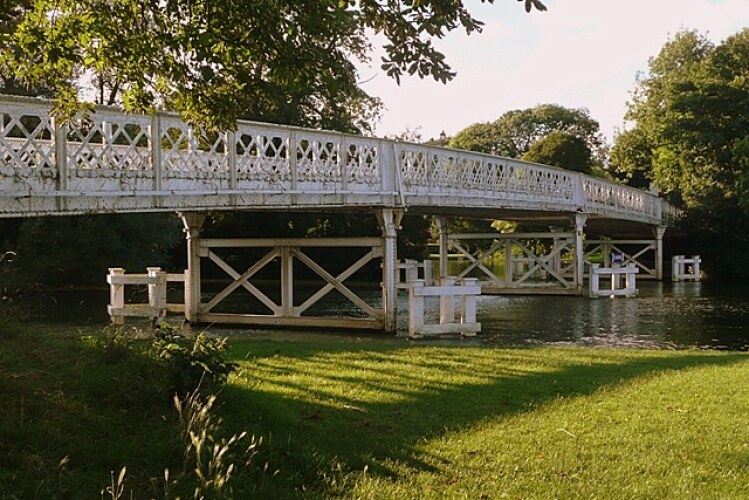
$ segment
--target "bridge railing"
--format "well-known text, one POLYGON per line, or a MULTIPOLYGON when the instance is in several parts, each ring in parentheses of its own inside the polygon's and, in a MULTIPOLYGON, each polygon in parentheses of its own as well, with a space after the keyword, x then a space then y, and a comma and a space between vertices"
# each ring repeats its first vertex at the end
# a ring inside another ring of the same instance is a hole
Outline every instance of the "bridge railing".
POLYGON ((456 193, 492 197, 497 196, 530 200, 551 200, 570 204, 583 201, 576 192, 576 174, 556 168, 539 165, 512 159, 457 150, 412 144, 399 144, 401 177, 408 193, 423 194, 456 193))
POLYGON ((160 113, 151 116, 126 114, 115 108, 98 107, 87 117, 60 124, 49 115, 53 104, 46 100, 0 96, 0 214, 71 213, 87 211, 257 206, 270 203, 307 205, 322 204, 408 205, 412 203, 435 203, 485 207, 499 202, 506 206, 589 212, 656 223, 672 215, 670 208, 653 194, 592 177, 552 167, 484 154, 325 131, 241 121, 234 131, 211 133, 196 131, 174 114, 160 113))

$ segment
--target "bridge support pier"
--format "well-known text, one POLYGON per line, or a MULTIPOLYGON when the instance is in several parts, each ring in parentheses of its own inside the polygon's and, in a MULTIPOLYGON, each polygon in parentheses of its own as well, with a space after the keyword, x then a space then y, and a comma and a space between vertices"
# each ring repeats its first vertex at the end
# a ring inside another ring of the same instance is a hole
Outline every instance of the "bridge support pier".
POLYGON ((583 295, 584 277, 584 260, 585 254, 583 244, 584 246, 584 228, 588 218, 588 214, 578 213, 574 215, 575 235, 575 277, 576 295, 583 295))
POLYGON ((666 227, 661 226, 653 228, 653 233, 656 240, 655 243, 656 246, 655 251, 656 254, 655 259, 655 267, 656 279, 659 281, 663 281, 663 237, 666 231, 666 227))
POLYGON ((188 269, 185 272, 185 286, 184 290, 185 300, 185 319, 190 322, 195 322, 199 321, 199 312, 201 300, 200 246, 200 235, 206 216, 204 213, 191 212, 179 212, 178 214, 183 223, 187 242, 187 265, 188 269))
POLYGON ((397 330, 397 297, 398 275, 397 240, 397 234, 404 212, 391 209, 377 210, 376 215, 382 232, 383 242, 382 269, 382 283, 384 314, 384 329, 386 333, 396 334, 397 330))
POLYGON ((439 256, 439 282, 441 282, 448 277, 448 261, 449 239, 447 218, 442 215, 433 217, 437 226, 438 232, 439 256))
POLYGON ((183 223, 186 236, 188 264, 185 274, 185 320, 194 323, 204 322, 282 327, 317 327, 378 329, 395 335, 397 327, 397 235, 403 212, 395 209, 380 209, 375 212, 382 231, 382 237, 306 238, 205 239, 200 235, 206 217, 205 213, 187 212, 178 213, 183 223), (382 306, 378 307, 344 283, 374 259, 382 259, 382 306), (352 316, 342 316, 335 314, 311 314, 307 311, 333 290, 360 310, 352 316), (201 260, 212 263, 233 280, 219 292, 207 291, 210 296, 204 303, 201 282, 201 260), (324 283, 310 294, 307 289, 295 294, 295 266, 299 271, 305 268, 324 283), (340 263, 320 258, 320 249, 350 247, 354 257, 347 267, 341 269, 340 263), (260 308, 255 312, 226 312, 228 302, 223 302, 229 295, 241 289, 249 293, 251 297, 238 307, 260 308), (276 271, 278 278, 273 290, 262 290, 251 281, 263 268, 265 273, 276 271), (229 258, 240 248, 242 252, 253 248, 249 266, 245 271, 235 269, 235 264, 245 264, 247 257, 233 262, 229 258), (225 312, 216 309, 222 303, 225 312))

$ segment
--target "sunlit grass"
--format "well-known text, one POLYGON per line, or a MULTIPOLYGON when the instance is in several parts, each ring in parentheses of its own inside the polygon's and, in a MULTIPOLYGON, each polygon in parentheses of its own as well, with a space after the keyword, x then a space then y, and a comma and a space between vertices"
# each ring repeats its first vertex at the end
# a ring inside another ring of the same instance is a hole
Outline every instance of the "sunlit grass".
MULTIPOLYGON (((226 436, 244 431, 263 439, 251 468, 236 471, 231 481, 237 498, 743 498, 749 490, 749 355, 743 353, 556 348, 502 349, 489 346, 435 345, 341 337, 341 342, 313 340, 290 342, 232 340, 231 356, 240 366, 216 401, 226 436)), ((0 497, 97 497, 113 472, 127 465, 126 490, 138 498, 159 497, 164 467, 179 468, 182 458, 175 415, 168 400, 159 396, 154 362, 146 354, 148 341, 135 342, 132 351, 99 345, 87 338, 100 332, 71 329, 52 333, 23 326, 0 332, 0 497)))
POLYGON ((233 381, 234 388, 251 389, 251 393, 232 389, 228 405, 259 420, 284 452, 276 457, 279 474, 316 495, 373 498, 504 498, 735 498, 749 486, 749 358, 745 355, 689 351, 671 352, 579 349, 508 349, 445 347, 396 347, 373 345, 346 348, 281 343, 237 345, 234 353, 250 352, 233 381))

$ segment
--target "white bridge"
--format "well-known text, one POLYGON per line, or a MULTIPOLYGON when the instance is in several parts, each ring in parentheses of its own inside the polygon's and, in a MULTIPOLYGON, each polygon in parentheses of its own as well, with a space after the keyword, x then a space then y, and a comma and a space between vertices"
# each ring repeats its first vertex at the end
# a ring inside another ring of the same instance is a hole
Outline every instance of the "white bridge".
MULTIPOLYGON (((555 227, 572 226, 569 239, 557 238, 576 256, 573 279, 565 285, 580 293, 584 271, 583 228, 599 235, 652 231, 657 242, 656 268, 662 259, 661 236, 674 217, 674 210, 655 194, 583 174, 507 158, 431 146, 324 131, 240 121, 235 130, 216 133, 197 132, 176 115, 161 112, 150 115, 126 114, 115 108, 97 107, 87 116, 60 124, 50 115, 53 103, 47 100, 0 96, 0 218, 128 212, 176 211, 182 213, 188 235, 190 266, 209 254, 199 242, 201 213, 220 210, 363 210, 376 212, 383 231, 382 243, 372 246, 383 261, 383 312, 369 315, 375 324, 393 330, 397 273, 395 246, 399 221, 404 212, 449 216, 538 221, 555 227)), ((185 280, 191 298, 186 300, 187 319, 200 320, 200 273, 193 268, 192 277, 185 280)), ((549 262, 560 260, 561 248, 550 257, 536 259, 545 270, 566 280, 549 262)), ((270 309, 277 325, 294 304, 270 309)), ((446 253, 449 240, 442 223, 440 251, 446 253)), ((281 245, 294 255, 298 246, 288 242, 281 245)), ((342 284, 326 279, 331 288, 343 290, 342 284)), ((440 263, 440 277, 446 278, 446 264, 440 263)), ((233 288, 248 288, 247 277, 233 288)), ((301 324, 298 318, 289 324, 301 324)))

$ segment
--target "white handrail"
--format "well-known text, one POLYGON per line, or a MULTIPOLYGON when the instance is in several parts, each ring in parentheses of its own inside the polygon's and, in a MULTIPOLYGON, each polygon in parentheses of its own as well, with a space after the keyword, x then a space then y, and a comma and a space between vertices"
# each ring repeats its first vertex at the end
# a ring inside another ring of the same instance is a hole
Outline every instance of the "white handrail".
POLYGON ((492 210, 498 207, 528 211, 582 212, 656 225, 667 225, 676 212, 655 194, 567 170, 487 154, 318 130, 245 121, 238 122, 236 131, 213 133, 195 131, 176 114, 159 112, 151 116, 127 114, 116 108, 97 106, 91 114, 61 126, 51 117, 52 101, 0 95, 0 217, 107 212, 228 209, 270 207, 363 207, 464 209, 469 208, 492 210))

